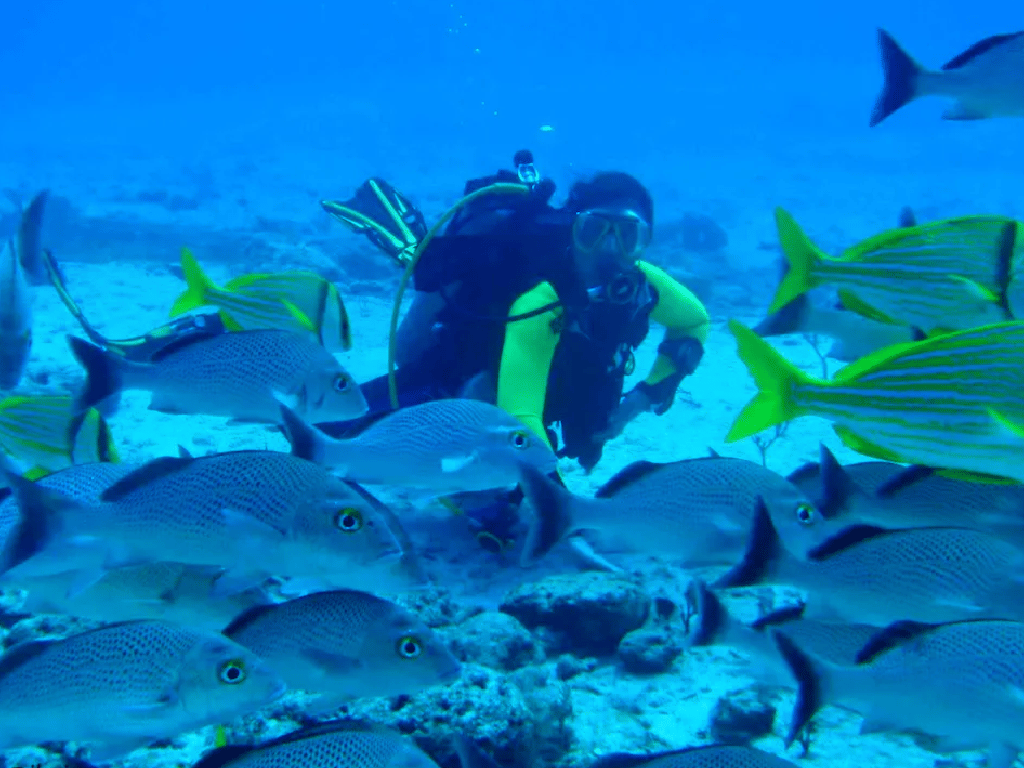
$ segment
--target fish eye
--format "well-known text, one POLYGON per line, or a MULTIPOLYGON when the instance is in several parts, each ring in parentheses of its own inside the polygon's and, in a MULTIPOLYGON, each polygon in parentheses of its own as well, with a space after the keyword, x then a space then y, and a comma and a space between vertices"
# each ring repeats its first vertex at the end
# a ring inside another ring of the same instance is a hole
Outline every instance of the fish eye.
POLYGON ((346 391, 349 386, 349 377, 344 374, 338 374, 334 377, 333 386, 335 391, 341 393, 346 391))
POLYGON ((814 516, 814 507, 807 503, 799 503, 796 508, 796 514, 798 521, 802 524, 807 525, 813 522, 814 516))
POLYGON ((402 657, 408 659, 412 659, 418 657, 423 651, 423 644, 418 638, 411 636, 404 636, 396 644, 397 653, 402 657))
POLYGON ((357 532, 363 527, 364 523, 363 515, 358 510, 350 508, 345 508, 336 513, 335 518, 335 523, 336 527, 345 532, 357 532))
POLYGON ((530 446, 530 438, 528 433, 522 430, 516 430, 511 433, 509 437, 509 443, 513 448, 521 450, 530 446))
POLYGON ((244 662, 240 659, 231 659, 219 665, 218 676, 221 682, 234 685, 243 682, 246 678, 246 674, 244 662))

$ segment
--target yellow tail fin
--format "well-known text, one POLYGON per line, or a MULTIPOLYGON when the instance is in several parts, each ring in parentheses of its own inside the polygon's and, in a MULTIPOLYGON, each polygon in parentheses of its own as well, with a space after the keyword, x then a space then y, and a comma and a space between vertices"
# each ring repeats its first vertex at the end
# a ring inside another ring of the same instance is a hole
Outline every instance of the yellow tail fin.
POLYGON ((191 252, 186 248, 182 248, 181 257, 181 265, 188 288, 175 301, 170 311, 170 316, 174 317, 196 309, 207 303, 207 292, 216 289, 216 285, 207 277, 191 252))
POLYGON ((818 284, 812 274, 814 266, 821 258, 821 253, 809 239, 790 214, 781 208, 777 208, 775 214, 780 246, 788 262, 788 270, 781 280, 776 293, 769 308, 769 312, 775 312, 818 284))
POLYGON ((793 400, 793 387, 801 383, 813 383, 813 379, 801 371, 752 330, 735 320, 730 320, 729 327, 737 341, 739 357, 748 369, 759 391, 757 395, 743 408, 730 429, 725 441, 732 442, 754 435, 766 429, 804 415, 793 400))

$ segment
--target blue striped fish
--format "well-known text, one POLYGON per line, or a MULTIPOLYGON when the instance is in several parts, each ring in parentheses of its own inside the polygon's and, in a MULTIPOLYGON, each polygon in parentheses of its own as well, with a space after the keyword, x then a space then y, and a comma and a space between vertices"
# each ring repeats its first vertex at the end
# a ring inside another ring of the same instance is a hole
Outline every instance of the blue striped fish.
POLYGON ((792 419, 812 415, 830 420, 838 437, 850 448, 877 459, 960 471, 973 479, 1006 478, 1024 483, 1024 321, 1013 321, 935 336, 926 340, 887 347, 839 370, 831 381, 818 380, 802 372, 753 331, 734 320, 729 325, 737 341, 739 356, 751 373, 759 392, 737 417, 725 440, 730 443, 792 419))
POLYGON ((284 330, 312 334, 321 345, 331 352, 351 349, 351 332, 349 318, 336 286, 316 273, 299 271, 268 274, 252 274, 235 277, 220 288, 203 271, 190 251, 182 248, 181 265, 188 288, 173 304, 170 315, 174 317, 204 306, 217 307, 227 330, 284 330))
POLYGON ((774 312, 811 289, 825 284, 836 288, 846 308, 876 320, 920 329, 927 334, 975 327, 1015 319, 1014 310, 1024 313, 1024 295, 1017 294, 1018 306, 1012 306, 1006 294, 1024 246, 1024 233, 1015 220, 1002 216, 968 216, 889 230, 853 246, 836 259, 828 256, 813 244, 789 213, 777 208, 776 219, 781 247, 789 265, 768 311, 774 312))

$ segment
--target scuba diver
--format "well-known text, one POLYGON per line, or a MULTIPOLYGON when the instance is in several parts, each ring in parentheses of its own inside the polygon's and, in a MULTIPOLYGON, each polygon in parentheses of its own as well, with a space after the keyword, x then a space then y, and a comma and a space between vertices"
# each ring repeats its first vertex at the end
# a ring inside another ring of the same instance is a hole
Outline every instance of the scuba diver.
MULTIPOLYGON (((556 185, 538 175, 530 152, 523 149, 514 156, 515 168, 466 182, 463 201, 441 231, 429 233, 422 213, 383 179, 369 179, 347 201, 322 201, 321 206, 353 231, 365 236, 410 273, 415 295, 393 341, 394 371, 360 385, 370 413, 354 421, 316 425, 332 437, 351 437, 394 409, 448 397, 472 396, 491 401, 519 419, 561 456, 576 459, 588 473, 599 462, 605 444, 644 411, 662 414, 672 406, 679 383, 700 365, 710 320, 702 303, 673 277, 641 258, 651 241, 654 213, 650 192, 630 174, 609 171, 573 185, 562 208, 550 205, 556 185), (634 371, 634 350, 646 339, 652 321, 667 328, 655 362, 646 378, 624 394, 624 379, 634 371)), ((94 342, 132 361, 147 362, 175 344, 228 330, 218 312, 186 315, 135 339, 107 340, 90 325, 68 291, 58 265, 47 252, 46 267, 58 294, 94 342)), ((500 553, 513 544, 522 492, 466 494, 459 499, 484 546, 500 553)))
MULTIPOLYGON (((556 185, 538 176, 530 152, 524 149, 513 158, 516 168, 467 182, 464 193, 469 201, 422 250, 412 272, 414 299, 396 334, 394 384, 399 408, 447 397, 475 396, 497 404, 543 438, 560 457, 576 458, 588 473, 599 462, 605 444, 644 411, 664 414, 672 404, 681 381, 699 366, 709 326, 708 312, 694 294, 661 269, 641 259, 652 237, 653 202, 649 191, 629 173, 605 172, 573 185, 561 209, 549 205, 556 185), (633 372, 635 349, 646 339, 652 321, 667 328, 649 376, 624 394, 624 379, 633 372), (474 195, 494 184, 503 191, 510 184, 525 187, 513 194, 474 195)), ((381 179, 370 179, 349 202, 323 201, 322 206, 354 231, 368 236, 405 267, 426 231, 422 215, 381 179)), ((478 527, 478 538, 490 549, 504 550, 512 543, 523 493, 517 489, 465 512, 478 527)), ((357 420, 316 425, 334 437, 351 437, 392 410, 388 374, 361 384, 370 412, 357 420)))

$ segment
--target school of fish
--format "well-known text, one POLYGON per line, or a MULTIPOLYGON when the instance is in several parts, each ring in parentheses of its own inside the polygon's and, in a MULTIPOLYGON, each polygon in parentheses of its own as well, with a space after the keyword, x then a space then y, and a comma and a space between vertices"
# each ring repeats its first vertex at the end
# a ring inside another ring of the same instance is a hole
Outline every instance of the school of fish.
MULTIPOLYGON (((465 397, 399 409, 350 439, 328 437, 315 424, 359 418, 368 408, 357 382, 335 356, 352 348, 351 322, 336 285, 313 272, 240 275, 218 287, 189 250, 180 252, 185 291, 170 306, 171 323, 129 339, 108 339, 88 323, 39 233, 49 195, 44 190, 25 208, 17 237, 0 247, 0 587, 25 591, 24 610, 92 619, 99 627, 60 639, 20 643, 0 656, 0 749, 67 741, 84 744, 91 763, 105 762, 185 732, 253 713, 295 690, 312 697, 306 713, 323 721, 255 745, 221 744, 194 768, 314 768, 436 765, 412 740, 374 723, 329 718, 353 698, 409 695, 459 680, 463 667, 438 633, 398 602, 375 592, 419 590, 413 547, 396 515, 361 485, 419 489, 435 498, 519 486, 533 509, 518 558, 527 567, 565 543, 611 570, 620 552, 637 552, 717 572, 688 584, 689 645, 729 646, 750 657, 758 680, 797 691, 785 744, 794 742, 823 707, 835 705, 863 716, 862 733, 913 731, 928 736, 938 752, 984 749, 988 768, 1011 768, 1024 747, 1024 230, 1012 217, 976 215, 919 224, 907 211, 897 226, 831 257, 816 246, 786 210, 775 211, 786 268, 764 321, 752 329, 734 319, 728 324, 757 391, 722 438, 728 444, 808 415, 827 419, 841 443, 871 460, 843 466, 823 444, 819 459, 784 477, 755 462, 718 455, 661 463, 639 460, 622 469, 590 499, 552 480, 558 458, 517 419, 486 401, 465 397), (280 428, 292 448, 159 457, 139 464, 121 463, 108 418, 128 390, 150 393, 150 409, 184 418, 200 415, 280 428), (76 392, 18 393, 32 350, 32 289, 54 287, 87 338, 68 337, 84 380, 76 392), (827 379, 813 378, 766 340, 786 333, 818 333, 835 338, 834 356, 850 363, 827 379), (728 613, 729 592, 755 586, 800 590, 804 599, 744 623, 728 613), (835 291, 836 305, 825 309, 811 297, 822 287, 835 291)), ((919 67, 884 30, 879 37, 887 81, 871 119, 874 126, 919 95, 949 95, 959 99, 948 119, 1020 114, 1024 98, 1003 64, 1020 60, 1021 33, 984 40, 934 73, 919 67)), ((747 746, 714 745, 643 755, 606 755, 593 763, 605 768, 770 768, 793 763, 747 746)), ((453 746, 464 768, 495 766, 471 739, 456 734, 453 746)))

